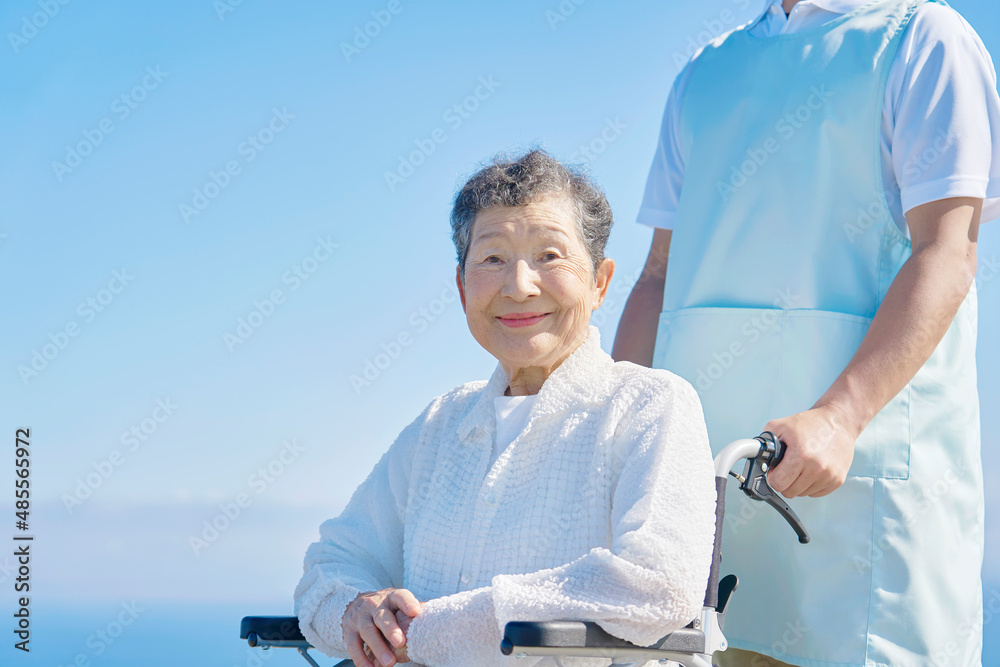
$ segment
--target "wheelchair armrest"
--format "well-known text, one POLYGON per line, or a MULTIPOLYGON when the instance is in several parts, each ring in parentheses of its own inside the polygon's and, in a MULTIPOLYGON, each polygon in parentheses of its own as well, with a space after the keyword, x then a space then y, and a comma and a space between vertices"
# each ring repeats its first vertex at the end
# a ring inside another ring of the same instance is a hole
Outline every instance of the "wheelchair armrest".
POLYGON ((274 646, 311 647, 302 634, 300 630, 297 617, 291 616, 247 616, 241 620, 240 639, 247 639, 251 647, 262 646, 274 646))
MULTIPOLYGON (((294 648, 313 667, 320 667, 308 652, 313 646, 305 639, 300 630, 297 617, 291 616, 248 616, 241 620, 240 638, 247 640, 250 646, 268 649, 272 647, 281 648, 294 648)), ((333 667, 354 667, 354 663, 348 659, 338 663, 333 667)))
POLYGON ((536 655, 548 655, 555 654, 581 656, 630 657, 650 659, 674 659, 673 654, 699 654, 705 652, 706 638, 701 630, 688 627, 680 629, 662 638, 648 647, 639 646, 609 634, 595 622, 569 621, 527 622, 517 621, 506 624, 500 651, 506 655, 525 653, 536 655))

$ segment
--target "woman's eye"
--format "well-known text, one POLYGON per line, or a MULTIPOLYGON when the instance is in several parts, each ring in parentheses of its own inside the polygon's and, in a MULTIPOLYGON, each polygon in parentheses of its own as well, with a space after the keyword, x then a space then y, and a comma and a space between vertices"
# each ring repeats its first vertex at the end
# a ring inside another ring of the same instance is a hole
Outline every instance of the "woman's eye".
POLYGON ((502 260, 499 256, 495 255, 490 255, 485 258, 484 261, 485 264, 497 264, 502 262, 502 260))
POLYGON ((559 255, 555 252, 545 252, 542 257, 544 261, 550 261, 558 259, 559 255))

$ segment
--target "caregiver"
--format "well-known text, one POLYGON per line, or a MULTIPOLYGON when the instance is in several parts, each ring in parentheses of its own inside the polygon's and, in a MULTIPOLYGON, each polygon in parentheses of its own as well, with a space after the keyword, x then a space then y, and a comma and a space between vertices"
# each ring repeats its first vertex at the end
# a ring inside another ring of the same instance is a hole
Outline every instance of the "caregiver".
POLYGON ((759 511, 732 495, 723 542, 727 566, 741 578, 741 598, 758 604, 733 606, 725 627, 732 649, 715 657, 723 665, 978 665, 981 658, 981 572, 984 520, 976 366, 976 245, 979 222, 1000 215, 1000 109, 992 61, 973 29, 945 3, 916 0, 771 0, 756 20, 712 41, 687 64, 672 86, 639 220, 656 228, 643 278, 634 287, 620 323, 613 356, 676 372, 699 389, 712 443, 720 444, 768 428, 788 444, 788 453, 769 479, 786 497, 810 496, 795 507, 814 539, 806 548, 784 550, 787 528, 776 514, 759 511))

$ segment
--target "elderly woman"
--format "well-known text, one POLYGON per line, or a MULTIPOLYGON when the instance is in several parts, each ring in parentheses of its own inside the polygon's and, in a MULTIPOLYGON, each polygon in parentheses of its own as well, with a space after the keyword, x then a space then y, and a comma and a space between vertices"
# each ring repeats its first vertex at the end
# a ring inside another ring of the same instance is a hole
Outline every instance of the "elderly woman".
POLYGON ((612 361, 588 320, 605 298, 615 265, 603 253, 613 220, 606 198, 593 183, 537 150, 514 161, 499 160, 475 174, 457 194, 451 218, 458 259, 457 282, 471 335, 499 361, 491 380, 465 384, 435 399, 399 436, 352 498, 342 514, 320 526, 321 540, 309 547, 294 601, 302 632, 313 645, 329 655, 352 658, 360 667, 386 667, 409 660, 434 667, 501 664, 509 661, 499 651, 502 626, 512 620, 592 619, 613 635, 644 645, 690 622, 700 611, 708 576, 714 536, 714 475, 700 403, 691 385, 671 373, 612 361))

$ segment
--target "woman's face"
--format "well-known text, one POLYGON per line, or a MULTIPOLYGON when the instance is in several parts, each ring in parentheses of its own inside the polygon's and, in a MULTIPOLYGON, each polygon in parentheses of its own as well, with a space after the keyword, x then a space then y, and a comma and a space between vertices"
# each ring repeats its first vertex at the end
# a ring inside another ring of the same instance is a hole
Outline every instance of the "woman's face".
POLYGON ((578 230, 574 211, 566 197, 547 198, 521 207, 493 207, 479 212, 473 222, 463 281, 459 267, 458 284, 470 329, 476 340, 499 361, 509 375, 520 369, 540 367, 546 376, 587 338, 591 313, 603 302, 615 265, 606 258, 595 274, 591 258, 578 230))

